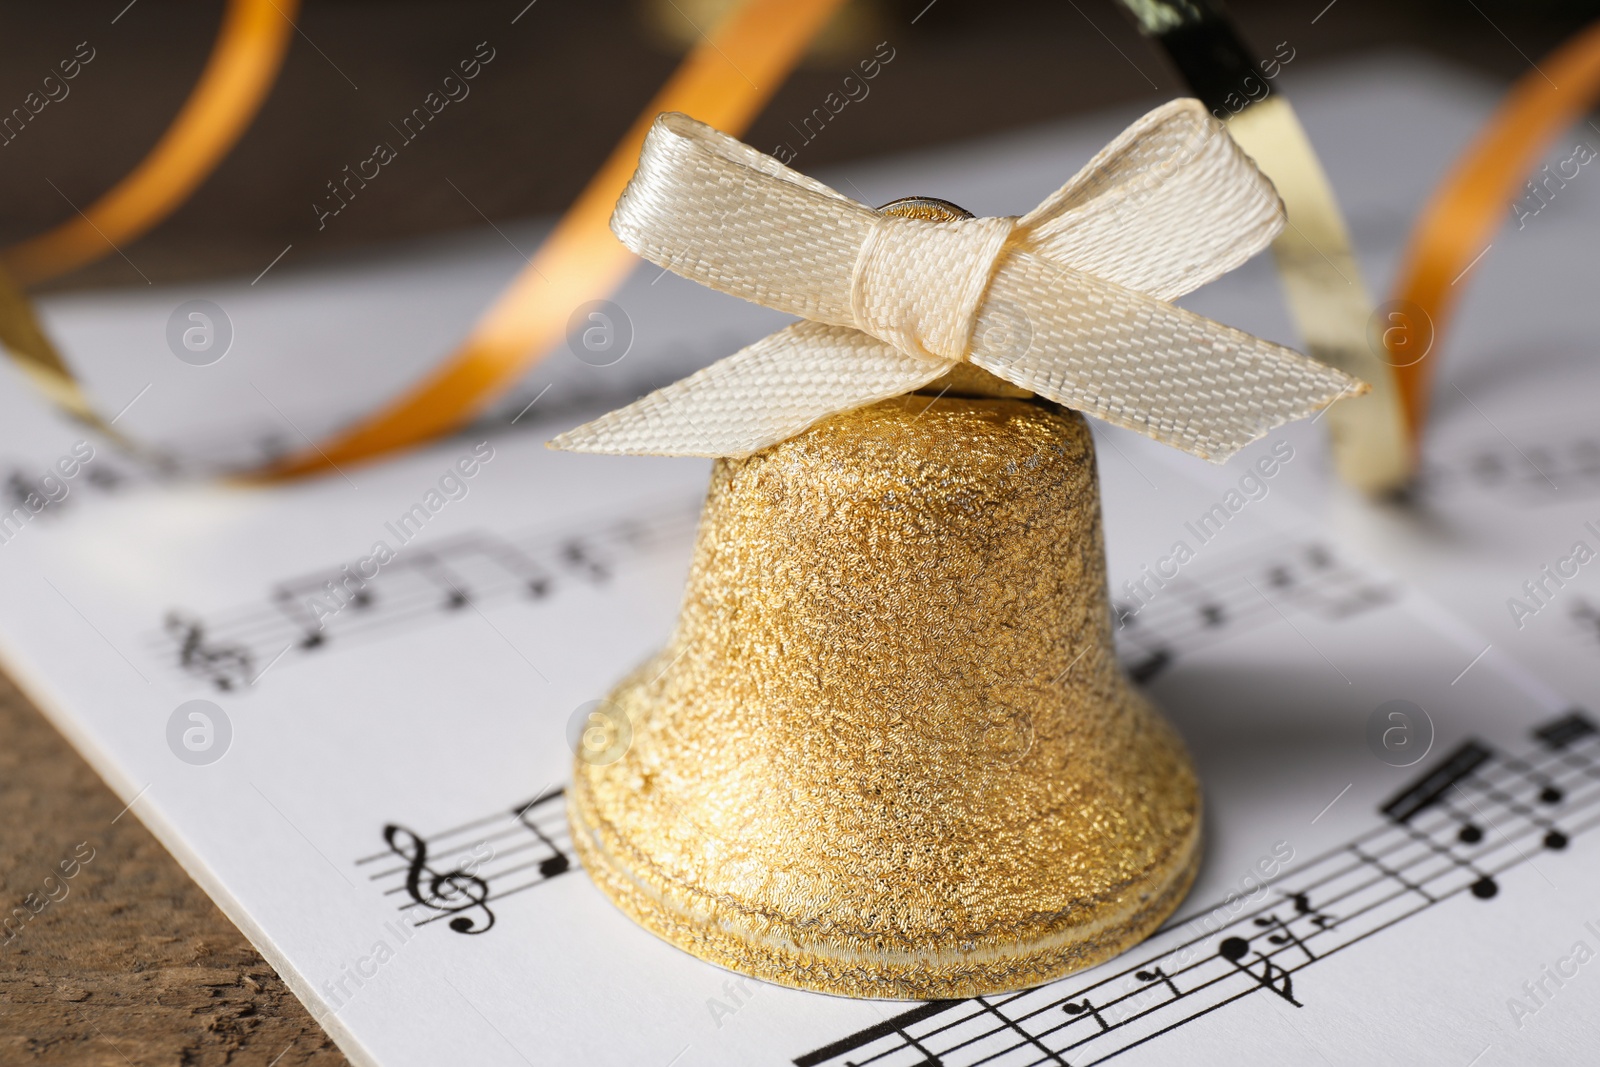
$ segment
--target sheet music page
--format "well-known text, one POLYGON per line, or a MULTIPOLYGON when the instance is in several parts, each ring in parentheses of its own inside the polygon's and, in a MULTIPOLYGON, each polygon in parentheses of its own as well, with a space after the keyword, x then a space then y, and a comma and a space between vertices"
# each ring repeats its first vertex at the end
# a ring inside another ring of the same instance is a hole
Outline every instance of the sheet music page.
MULTIPOLYGON (((708 466, 702 461, 567 455, 542 447, 553 432, 769 330, 775 320, 644 270, 616 298, 635 326, 634 350, 610 370, 558 353, 501 412, 465 433, 379 465, 264 490, 172 478, 134 464, 46 410, 9 367, 0 368, 0 441, 11 502, 44 499, 0 543, 0 654, 9 670, 283 975, 357 1064, 572 1063, 869 1065, 1309 1062, 1581 1062, 1594 1045, 1600 940, 1600 730, 1587 710, 1596 679, 1539 643, 1575 611, 1581 587, 1567 588, 1513 640, 1492 632, 1502 557, 1514 549, 1536 571, 1567 498, 1510 515, 1497 486, 1436 476, 1430 522, 1467 528, 1496 508, 1506 521, 1427 569, 1399 521, 1328 497, 1320 426, 1289 427, 1215 468, 1121 431, 1097 430, 1119 655, 1188 738, 1206 789, 1206 861, 1190 897, 1158 935, 1110 963, 1023 994, 924 1005, 829 998, 748 980, 699 962, 638 929, 599 895, 572 858, 562 807, 574 715, 665 640, 675 617, 708 466)), ((443 319, 471 317, 465 288, 422 251, 414 261, 209 290, 236 320, 238 349, 210 368, 172 367, 160 330, 188 291, 53 300, 48 320, 103 396, 134 397, 126 419, 192 458, 277 452, 398 386, 444 344, 417 309, 439 286, 443 319), (325 358, 349 391, 307 397, 325 358), (359 373, 376 345, 395 352, 380 381, 359 373)), ((1379 180, 1452 155, 1494 101, 1482 88, 1403 56, 1290 85, 1363 235, 1406 219, 1426 190, 1379 180), (1327 121, 1380 91, 1359 125, 1327 121)), ((822 177, 871 202, 929 189, 981 212, 1018 212, 1060 183, 1138 108, 1122 114, 887 164, 822 177)), ((1261 263, 1188 303, 1234 324, 1290 341, 1269 270, 1261 263)), ((1448 373, 1507 434, 1545 427, 1530 379, 1525 423, 1512 420, 1514 391, 1475 387, 1471 375, 1511 374, 1510 325, 1448 373)), ((497 236, 457 250, 486 296, 507 264, 497 236)), ((1458 410, 1441 409, 1438 464, 1461 460, 1443 441, 1491 441, 1458 410)), ((1552 281, 1545 325, 1575 324, 1585 308, 1552 281)), ((1577 426, 1578 399, 1546 395, 1577 426)))

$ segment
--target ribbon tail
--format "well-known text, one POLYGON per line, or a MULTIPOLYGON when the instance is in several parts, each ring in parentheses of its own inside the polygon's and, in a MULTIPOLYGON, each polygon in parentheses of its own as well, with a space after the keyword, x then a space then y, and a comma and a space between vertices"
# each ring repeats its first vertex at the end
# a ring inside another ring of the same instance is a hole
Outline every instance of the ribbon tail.
POLYGON ((826 416, 914 390, 946 373, 955 363, 905 354, 855 329, 802 320, 682 380, 554 438, 548 447, 570 451, 615 454, 745 457, 799 433, 826 416))
POLYGON ((1310 415, 1339 399, 1367 392, 1368 384, 1306 356, 1089 274, 1024 253, 1013 255, 996 275, 974 332, 970 360, 1001 378, 1067 406, 1218 463, 1279 425, 1310 415))

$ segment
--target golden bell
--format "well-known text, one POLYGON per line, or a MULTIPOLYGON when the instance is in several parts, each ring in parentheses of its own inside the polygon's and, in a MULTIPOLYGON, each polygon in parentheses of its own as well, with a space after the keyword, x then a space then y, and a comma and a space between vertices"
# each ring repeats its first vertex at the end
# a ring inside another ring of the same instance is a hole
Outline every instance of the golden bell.
POLYGON ((569 812, 577 854, 603 893, 645 928, 702 959, 770 982, 844 996, 931 999, 993 993, 1035 985, 1107 959, 1146 937, 1175 908, 1191 884, 1199 858, 1201 796, 1187 752, 1173 728, 1127 681, 1113 655, 1093 443, 1082 416, 1041 400, 957 394, 981 372, 967 371, 943 397, 907 395, 839 415, 748 459, 716 461, 680 619, 669 646, 623 681, 596 714, 576 760, 569 812))

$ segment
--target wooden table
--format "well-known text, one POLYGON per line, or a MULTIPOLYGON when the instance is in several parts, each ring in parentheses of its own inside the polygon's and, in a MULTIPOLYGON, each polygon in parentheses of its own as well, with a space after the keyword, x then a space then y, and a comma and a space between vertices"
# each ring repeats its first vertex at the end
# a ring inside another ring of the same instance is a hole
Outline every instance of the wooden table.
POLYGON ((280 978, 146 829, 8 679, 0 674, 0 901, 15 920, 11 940, 0 944, 0 1064, 80 1067, 255 1064, 277 1067, 335 1067, 347 1062, 280 978), (34 906, 49 900, 35 915, 25 900, 32 893, 34 906), (24 922, 10 909, 20 906, 28 917, 24 922))

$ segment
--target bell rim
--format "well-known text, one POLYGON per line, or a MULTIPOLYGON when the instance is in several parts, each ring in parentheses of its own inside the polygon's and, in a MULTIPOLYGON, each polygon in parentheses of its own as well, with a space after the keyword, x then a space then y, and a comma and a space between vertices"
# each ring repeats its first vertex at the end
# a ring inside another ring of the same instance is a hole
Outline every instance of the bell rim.
MULTIPOLYGON (((579 764, 566 802, 575 855, 601 893, 628 918, 667 943, 707 963, 777 985, 834 996, 902 1001, 952 999, 1014 992, 1063 978, 1110 960, 1143 941, 1177 910, 1191 889, 1203 857, 1203 803, 1196 785, 1194 817, 1189 831, 1156 866, 1116 898, 1095 905, 1098 914, 1088 930, 1079 925, 975 953, 948 946, 926 945, 919 949, 878 952, 840 947, 828 953, 804 942, 815 940, 803 924, 770 923, 776 932, 762 932, 753 924, 735 924, 730 915, 760 913, 763 908, 729 908, 726 899, 699 910, 677 906, 649 886, 653 879, 632 868, 601 843, 606 834, 589 814, 592 798, 586 772, 597 769, 579 764)), ((680 895, 715 897, 681 882, 671 886, 680 895)))

